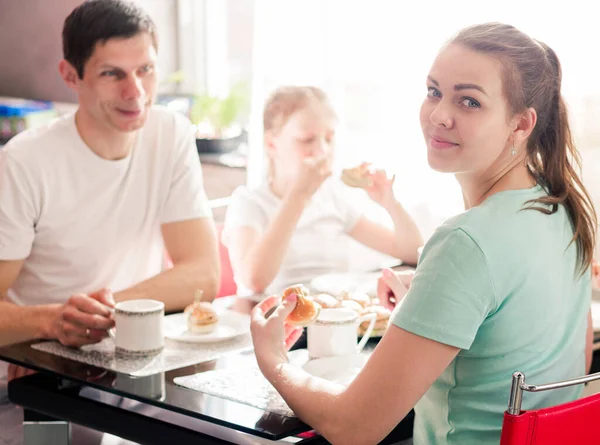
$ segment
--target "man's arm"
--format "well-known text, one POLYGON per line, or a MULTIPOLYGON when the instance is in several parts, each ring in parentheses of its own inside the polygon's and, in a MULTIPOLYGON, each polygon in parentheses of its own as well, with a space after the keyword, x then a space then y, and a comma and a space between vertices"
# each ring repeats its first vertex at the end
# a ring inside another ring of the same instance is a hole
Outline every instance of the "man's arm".
POLYGON ((190 220, 170 223, 162 225, 162 232, 166 249, 170 256, 174 267, 138 284, 119 292, 115 293, 115 301, 120 301, 143 298, 149 298, 165 302, 165 311, 175 311, 182 310, 193 301, 195 291, 201 289, 204 293, 204 300, 212 301, 217 294, 220 276, 220 272, 217 241, 214 221, 210 218, 201 218, 190 220))
POLYGON ((109 291, 103 290, 89 294, 77 294, 72 296, 63 304, 55 304, 28 306, 20 306, 6 300, 7 291, 13 284, 21 270, 24 260, 14 260, 8 261, 0 260, 0 295, 4 297, 0 299, 0 346, 39 339, 56 339, 65 345, 75 347, 87 344, 96 343, 107 336, 107 329, 113 327, 114 323, 109 307, 113 307, 112 296, 109 291))
POLYGON ((57 309, 53 306, 42 306, 22 307, 6 301, 7 292, 16 279, 22 268, 24 260, 16 260, 12 261, 0 261, 0 346, 37 339, 44 337, 44 326, 48 325, 51 318, 55 315, 57 309))

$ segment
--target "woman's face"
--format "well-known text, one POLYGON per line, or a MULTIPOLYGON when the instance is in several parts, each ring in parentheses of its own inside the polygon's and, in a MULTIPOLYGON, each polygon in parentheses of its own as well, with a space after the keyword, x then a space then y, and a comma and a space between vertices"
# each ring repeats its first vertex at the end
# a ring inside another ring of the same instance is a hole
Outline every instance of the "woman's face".
POLYGON ((276 176, 284 175, 288 179, 295 178, 304 159, 312 157, 327 157, 329 166, 333 163, 336 119, 329 107, 317 102, 313 102, 297 111, 290 116, 278 133, 274 135, 267 135, 267 149, 274 166, 276 176))
POLYGON ((421 126, 426 142, 429 165, 436 171, 452 173, 485 174, 492 173, 508 162, 512 148, 510 138, 513 127, 511 116, 503 88, 501 62, 493 57, 471 50, 459 44, 451 44, 440 52, 434 62, 427 79, 427 96, 422 105, 420 115, 421 126))

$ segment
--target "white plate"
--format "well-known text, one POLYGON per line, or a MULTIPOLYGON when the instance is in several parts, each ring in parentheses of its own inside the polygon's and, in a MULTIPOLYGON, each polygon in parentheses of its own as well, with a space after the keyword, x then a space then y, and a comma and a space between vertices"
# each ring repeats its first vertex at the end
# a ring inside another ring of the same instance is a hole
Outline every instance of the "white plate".
POLYGON ((367 358, 364 354, 351 355, 334 357, 328 357, 310 360, 303 367, 304 370, 313 375, 330 381, 345 385, 349 385, 358 374, 366 362, 367 358))
POLYGON ((313 293, 326 293, 335 296, 340 296, 345 292, 363 292, 374 298, 377 296, 377 280, 380 276, 382 272, 370 272, 368 273, 351 273, 329 274, 318 276, 311 281, 309 287, 313 293))
POLYGON ((204 334, 189 332, 187 325, 187 315, 183 313, 174 314, 166 316, 164 320, 164 325, 165 337, 177 341, 189 343, 209 343, 222 341, 230 339, 250 332, 250 319, 249 315, 234 311, 226 310, 218 313, 219 317, 219 321, 217 326, 213 332, 204 334))

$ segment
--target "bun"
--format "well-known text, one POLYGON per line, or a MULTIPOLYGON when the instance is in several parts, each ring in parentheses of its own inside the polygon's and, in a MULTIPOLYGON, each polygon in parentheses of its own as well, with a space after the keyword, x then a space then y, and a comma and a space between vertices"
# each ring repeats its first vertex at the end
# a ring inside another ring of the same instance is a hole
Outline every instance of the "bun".
POLYGON ((299 327, 304 327, 316 320, 321 310, 321 306, 312 299, 308 297, 308 291, 303 285, 295 285, 287 288, 283 293, 282 298, 282 302, 291 294, 295 293, 297 297, 296 305, 293 311, 287 317, 286 322, 291 325, 299 327))
POLYGON ((354 292, 350 293, 346 293, 342 296, 344 300, 349 300, 354 301, 358 303, 364 308, 369 306, 372 305, 372 301, 371 297, 367 294, 362 292, 354 292))
POLYGON ((195 302, 186 307, 184 312, 188 315, 187 320, 188 324, 188 328, 191 332, 198 333, 209 333, 214 330, 219 320, 219 318, 211 303, 207 302, 195 302))
POLYGON ((364 163, 360 165, 352 168, 343 169, 341 174, 341 178, 342 182, 351 187, 360 188, 369 188, 372 184, 368 168, 369 168, 369 164, 364 163))
POLYGON ((343 300, 341 303, 341 307, 353 310, 358 313, 359 313, 363 310, 363 306, 359 303, 353 300, 343 300))
POLYGON ((284 299, 289 295, 293 293, 300 297, 301 296, 305 297, 309 295, 309 291, 308 290, 305 286, 301 284, 297 284, 297 285, 290 286, 284 290, 282 297, 284 299))
POLYGON ((313 300, 317 303, 323 308, 337 308, 341 306, 340 302, 338 299, 331 295, 322 293, 317 295, 313 297, 313 300))
MULTIPOLYGON (((376 319, 373 330, 372 336, 380 336, 387 328, 389 323, 389 319, 391 315, 391 311, 383 306, 369 306, 363 309, 361 315, 376 313, 376 319)), ((359 327, 359 333, 364 334, 368 328, 370 321, 363 321, 359 327)))

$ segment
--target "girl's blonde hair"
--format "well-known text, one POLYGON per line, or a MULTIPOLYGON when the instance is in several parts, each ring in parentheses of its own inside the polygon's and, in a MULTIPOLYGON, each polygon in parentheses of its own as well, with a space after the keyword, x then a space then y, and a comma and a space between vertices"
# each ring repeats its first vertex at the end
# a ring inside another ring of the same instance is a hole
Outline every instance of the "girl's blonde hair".
MULTIPOLYGON (((317 103, 323 105, 331 114, 335 116, 334 110, 325 92, 320 88, 313 86, 282 86, 273 91, 266 101, 263 112, 263 133, 271 132, 277 134, 283 127, 291 116, 296 112, 306 107, 312 103, 317 103)), ((269 182, 273 179, 274 173, 274 167, 272 159, 268 156, 268 178, 269 182)))

